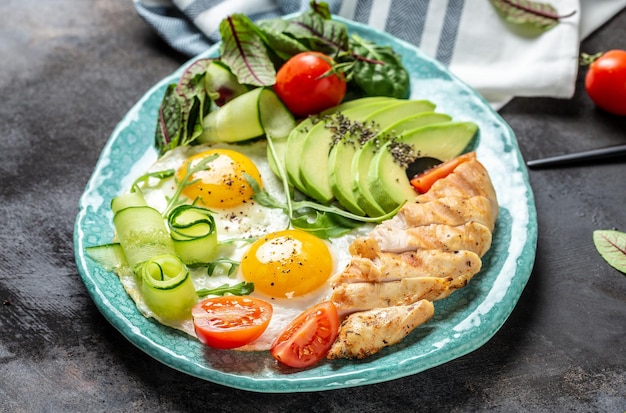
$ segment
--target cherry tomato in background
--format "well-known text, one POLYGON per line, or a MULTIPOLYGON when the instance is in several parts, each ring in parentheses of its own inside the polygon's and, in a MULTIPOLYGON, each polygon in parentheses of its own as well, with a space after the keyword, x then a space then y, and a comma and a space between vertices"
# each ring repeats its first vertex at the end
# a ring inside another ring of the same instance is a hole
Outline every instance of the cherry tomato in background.
POLYGON ((297 116, 302 117, 321 112, 340 103, 344 98, 346 91, 346 81, 343 75, 331 72, 334 63, 332 58, 319 52, 302 52, 292 57, 281 67, 277 73, 274 90, 290 111, 297 116))
POLYGON ((626 51, 622 50, 611 50, 604 53, 594 60, 590 65, 585 78, 585 88, 590 98, 601 108, 611 113, 618 115, 626 116, 626 51))
POLYGON ((290 323, 274 342, 270 351, 273 357, 282 363, 291 367, 300 368, 311 366, 316 363, 324 357, 337 337, 339 326, 339 320, 336 308, 332 302, 327 301, 316 305, 306 310, 290 323))
POLYGON ((271 304, 262 300, 244 296, 223 296, 207 299, 199 302, 192 308, 192 314, 195 332, 201 342, 211 347, 222 349, 230 349, 240 347, 253 341, 263 333, 269 324, 273 311, 271 304))

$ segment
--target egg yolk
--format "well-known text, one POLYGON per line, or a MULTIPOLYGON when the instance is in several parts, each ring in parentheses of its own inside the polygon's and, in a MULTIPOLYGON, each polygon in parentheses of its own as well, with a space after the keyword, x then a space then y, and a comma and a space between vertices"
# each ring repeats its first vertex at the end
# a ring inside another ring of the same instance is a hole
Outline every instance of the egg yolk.
POLYGON ((244 256, 241 262, 241 269, 245 280, 254 283, 255 291, 274 297, 289 298, 303 295, 316 289, 323 285, 331 274, 333 266, 331 254, 326 244, 320 239, 306 232, 299 230, 286 230, 267 235, 257 240, 250 248, 244 256))
POLYGON ((183 194, 193 200, 197 199, 205 206, 211 208, 231 208, 242 204, 249 200, 254 195, 254 191, 245 178, 244 174, 248 174, 262 187, 259 171, 251 160, 243 154, 232 150, 222 149, 212 149, 197 154, 187 159, 177 171, 176 176, 179 182, 184 178, 190 168, 194 168, 200 161, 212 155, 217 154, 217 158, 207 164, 207 169, 195 172, 189 179, 190 184, 186 185, 182 190, 183 194))

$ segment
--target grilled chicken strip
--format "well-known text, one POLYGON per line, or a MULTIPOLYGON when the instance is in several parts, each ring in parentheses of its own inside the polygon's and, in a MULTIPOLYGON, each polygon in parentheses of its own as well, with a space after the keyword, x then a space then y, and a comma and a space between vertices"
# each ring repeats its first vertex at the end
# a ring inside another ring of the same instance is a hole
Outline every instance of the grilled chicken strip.
POLYGON ((379 252, 376 258, 372 259, 360 257, 353 257, 345 270, 330 279, 332 288, 344 283, 375 282, 381 283, 399 280, 405 278, 434 277, 456 279, 462 277, 471 277, 481 269, 481 259, 476 253, 466 250, 462 250, 451 252, 436 250, 417 250, 398 253, 379 252))
POLYGON ((450 174, 434 183, 427 193, 416 196, 415 202, 405 204, 395 217, 380 224, 367 236, 356 239, 350 246, 351 261, 344 270, 330 279, 333 290, 331 298, 342 317, 347 317, 340 327, 339 335, 328 358, 362 358, 403 339, 412 330, 431 316, 421 318, 414 315, 416 305, 422 306, 450 295, 453 291, 466 285, 473 276, 480 271, 482 264, 481 258, 490 247, 498 211, 496 195, 486 169, 475 158, 462 163, 450 174))
MULTIPOLYGON (((387 282, 370 282, 348 283, 341 284, 333 289, 332 300, 341 316, 367 310, 386 307, 407 305, 423 300, 433 301, 447 297, 455 289, 450 289, 454 281, 450 278, 428 277, 420 277, 418 278, 404 278, 400 280, 387 282)), ((456 285, 467 282, 467 278, 456 280, 456 285)))
POLYGON ((454 226, 462 225, 469 222, 474 222, 479 223, 485 226, 491 231, 493 231, 496 218, 494 211, 492 200, 484 196, 473 196, 468 198, 457 196, 451 196, 422 202, 408 203, 391 219, 382 223, 383 226, 403 229, 425 225, 436 224, 440 224, 454 226))
POLYGON ((491 246, 492 232, 485 225, 475 222, 469 222, 462 225, 454 226, 442 224, 432 224, 402 229, 384 225, 380 225, 370 233, 370 237, 375 239, 381 251, 399 253, 424 249, 431 250, 438 250, 450 252, 454 251, 467 250, 483 256, 491 246))
POLYGON ((482 196, 488 198, 491 202, 491 211, 497 211, 498 207, 496 194, 487 171, 481 163, 476 160, 471 160, 460 164, 453 172, 444 178, 439 180, 434 183, 428 192, 417 196, 416 202, 421 203, 437 200, 446 197, 453 197, 470 198, 476 196, 482 196))
POLYGON ((341 326, 339 335, 327 355, 328 359, 345 358, 356 358, 361 359, 376 353, 385 347, 396 344, 406 337, 415 327, 422 324, 432 317, 434 313, 434 307, 431 301, 423 300, 407 306, 394 306, 386 308, 379 308, 352 314, 344 320, 341 326))

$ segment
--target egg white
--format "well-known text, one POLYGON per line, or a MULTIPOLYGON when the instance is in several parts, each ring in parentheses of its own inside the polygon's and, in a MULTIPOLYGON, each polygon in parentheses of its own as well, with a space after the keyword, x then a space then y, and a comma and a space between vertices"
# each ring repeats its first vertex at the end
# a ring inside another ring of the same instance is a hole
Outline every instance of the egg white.
MULTIPOLYGON (((289 219, 281 209, 263 207, 255 202, 248 202, 235 208, 221 209, 210 208, 215 218, 219 245, 216 257, 227 257, 239 263, 254 240, 264 235, 289 228, 289 219), (234 239, 239 241, 228 242, 234 239)), ((151 166, 147 172, 155 172, 179 168, 187 158, 199 152, 215 148, 236 150, 252 160, 259 170, 264 189, 279 201, 285 199, 281 181, 272 172, 266 159, 266 141, 258 141, 253 143, 241 145, 224 144, 202 145, 178 147, 168 152, 151 166)), ((327 283, 317 289, 301 297, 283 298, 270 297, 258 292, 253 292, 251 296, 270 302, 273 308, 273 315, 265 332, 255 341, 237 349, 244 351, 268 350, 277 336, 282 332, 291 321, 308 308, 330 298, 331 286, 327 283)), ((122 284, 144 316, 154 318, 161 323, 180 330, 195 337, 192 318, 178 322, 162 320, 149 309, 139 291, 135 276, 131 274, 120 274, 122 284)), ((190 273, 196 289, 213 288, 226 284, 234 285, 244 280, 240 268, 229 277, 227 265, 220 265, 210 277, 205 268, 191 268, 190 273)), ((172 196, 177 188, 174 177, 161 180, 152 177, 141 189, 147 204, 162 213, 166 207, 168 197, 172 196)), ((333 274, 344 269, 350 261, 348 247, 355 237, 366 233, 372 228, 368 225, 364 225, 348 234, 326 242, 333 258, 333 274)))

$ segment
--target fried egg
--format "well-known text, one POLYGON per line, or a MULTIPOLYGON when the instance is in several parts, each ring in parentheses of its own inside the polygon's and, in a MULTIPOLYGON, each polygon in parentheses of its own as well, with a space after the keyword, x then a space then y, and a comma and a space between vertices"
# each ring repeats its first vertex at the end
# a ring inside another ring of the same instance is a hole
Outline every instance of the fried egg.
MULTIPOLYGON (((280 202, 286 200, 281 182, 271 170, 267 161, 265 140, 243 145, 221 144, 178 147, 168 152, 151 166, 147 172, 153 173, 173 169, 176 175, 166 179, 151 178, 140 187, 147 203, 160 212, 164 211, 170 199, 182 188, 182 197, 189 203, 196 202, 210 210, 215 220, 218 239, 218 249, 213 256, 240 263, 235 273, 229 275, 230 264, 219 264, 210 276, 205 267, 189 269, 196 289, 210 289, 226 284, 232 285, 245 281, 254 283, 255 289, 251 295, 272 304, 273 315, 268 327, 258 339, 237 350, 250 351, 268 350, 275 339, 293 319, 308 308, 330 298, 331 290, 328 279, 347 265, 350 258, 348 247, 355 237, 366 233, 371 229, 366 225, 346 235, 328 241, 320 239, 304 231, 290 228, 289 220, 281 208, 268 208, 252 200, 253 190, 243 175, 251 176, 258 185, 280 202), (210 170, 195 173, 190 185, 178 189, 178 184, 193 166, 208 156, 219 155, 210 164, 210 170)), ((139 293, 133 275, 122 277, 122 283, 144 316, 154 318, 161 323, 195 336, 192 318, 177 322, 161 320, 148 307, 139 293)))

